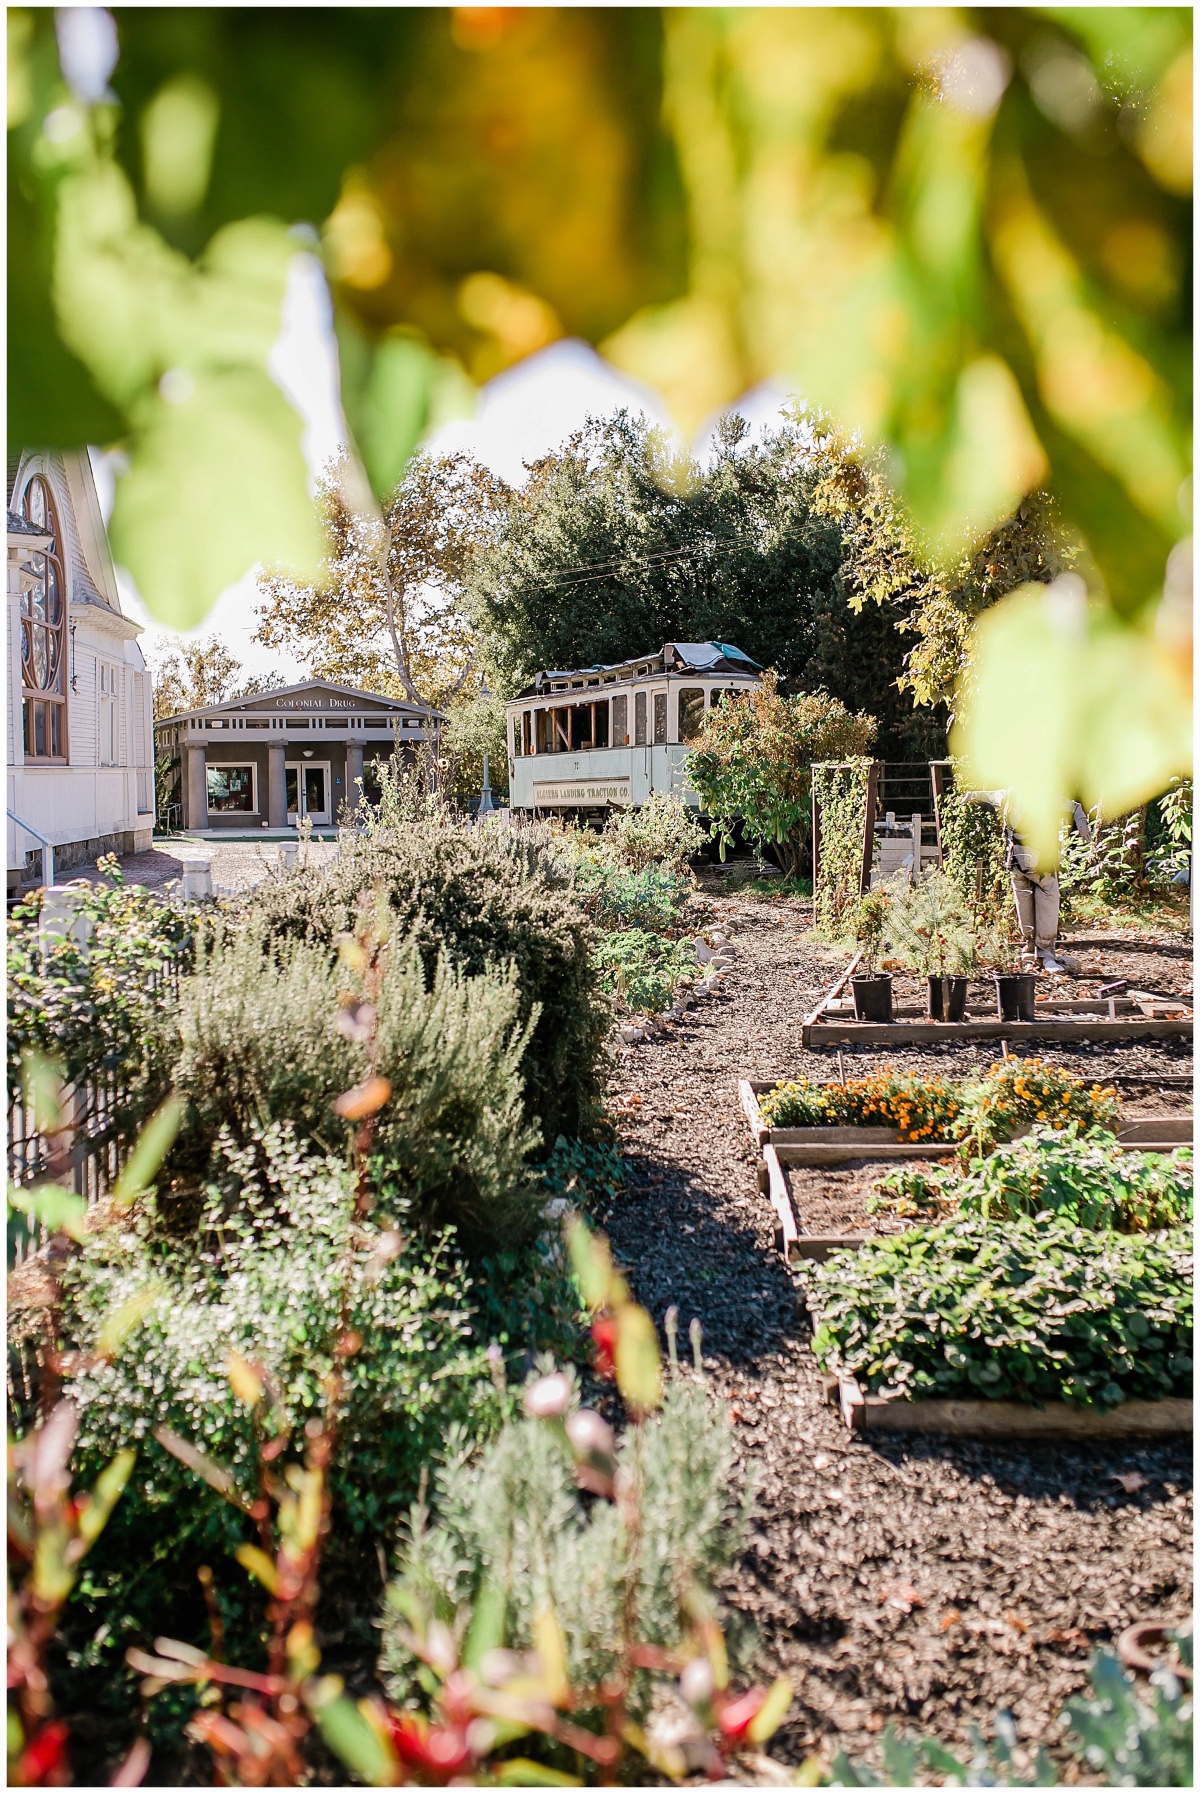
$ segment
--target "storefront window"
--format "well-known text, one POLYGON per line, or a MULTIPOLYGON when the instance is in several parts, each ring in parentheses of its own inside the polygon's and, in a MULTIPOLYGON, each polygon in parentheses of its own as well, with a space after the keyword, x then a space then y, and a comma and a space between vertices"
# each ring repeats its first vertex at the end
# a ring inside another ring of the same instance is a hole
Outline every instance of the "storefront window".
POLYGON ((254 798, 254 768, 249 765, 210 765, 206 767, 208 809, 212 813, 253 813, 257 810, 254 798))

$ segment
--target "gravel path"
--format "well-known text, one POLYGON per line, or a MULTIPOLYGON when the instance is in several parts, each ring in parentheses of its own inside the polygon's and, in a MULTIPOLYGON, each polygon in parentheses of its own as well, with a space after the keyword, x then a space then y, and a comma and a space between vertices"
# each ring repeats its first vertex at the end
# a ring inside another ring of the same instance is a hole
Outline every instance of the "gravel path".
MULTIPOLYGON (((825 1401, 790 1274, 772 1248, 772 1211, 756 1187, 755 1156, 737 1098, 737 1078, 837 1074, 835 1055, 800 1051, 800 1024, 846 956, 810 940, 804 904, 726 896, 712 899, 713 911, 741 955, 724 989, 664 1038, 620 1050, 610 1096, 628 1166, 627 1188, 603 1221, 642 1301, 660 1323, 672 1302, 679 1307, 682 1337, 693 1315, 703 1323, 705 1366, 736 1423, 743 1465, 757 1477, 758 1508, 750 1546, 726 1589, 730 1605, 755 1619, 763 1638, 765 1667, 790 1673, 798 1692, 793 1716, 772 1747, 784 1760, 799 1761, 822 1744, 874 1759, 885 1722, 961 1744, 972 1721, 988 1732, 999 1709, 1011 1710, 1023 1741, 1056 1741, 1061 1704, 1083 1686, 1090 1651, 1139 1617, 1190 1611, 1190 1443, 1128 1447, 988 1446, 916 1438, 854 1443, 825 1401)), ((1156 1071, 1181 1072, 1191 1061, 1175 1047, 1143 1044, 1086 1055, 1089 1076, 1124 1070, 1153 1082, 1156 1071)), ((995 1048, 938 1055, 942 1072, 978 1070, 997 1056, 995 1048)), ((1092 975, 1124 975, 1120 948, 1087 947, 1092 975)), ((891 1062, 933 1062, 932 1054, 888 1051, 891 1062)))

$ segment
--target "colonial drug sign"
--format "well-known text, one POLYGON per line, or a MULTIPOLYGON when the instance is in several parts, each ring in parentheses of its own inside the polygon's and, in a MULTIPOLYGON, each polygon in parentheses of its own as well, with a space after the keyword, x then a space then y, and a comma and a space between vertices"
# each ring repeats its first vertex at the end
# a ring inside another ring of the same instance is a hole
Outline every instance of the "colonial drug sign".
POLYGON ((574 781, 535 781, 533 789, 535 807, 616 804, 628 804, 630 800, 630 780, 627 776, 608 779, 586 779, 574 781))

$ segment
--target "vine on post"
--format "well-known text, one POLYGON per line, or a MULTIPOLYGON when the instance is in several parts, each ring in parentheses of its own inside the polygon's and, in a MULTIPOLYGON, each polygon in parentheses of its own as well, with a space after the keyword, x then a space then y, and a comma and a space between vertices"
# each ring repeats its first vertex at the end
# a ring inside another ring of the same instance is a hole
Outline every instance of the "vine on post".
POLYGON ((859 896, 871 759, 863 755, 844 762, 812 765, 813 804, 818 828, 814 856, 814 923, 826 935, 837 937, 848 927, 850 913, 859 896))

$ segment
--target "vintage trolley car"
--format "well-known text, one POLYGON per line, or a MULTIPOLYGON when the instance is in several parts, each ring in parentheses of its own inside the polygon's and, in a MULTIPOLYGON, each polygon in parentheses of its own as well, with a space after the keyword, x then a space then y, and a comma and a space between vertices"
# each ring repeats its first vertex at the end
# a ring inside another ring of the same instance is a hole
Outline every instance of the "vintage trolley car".
POLYGON ((678 643, 626 662, 571 671, 546 671, 506 706, 507 716, 511 809, 524 812, 574 812, 586 816, 644 803, 652 792, 669 793, 697 809, 700 801, 687 784, 685 763, 690 742, 698 736, 705 714, 726 693, 747 692, 759 683, 760 667, 730 643, 678 643))

